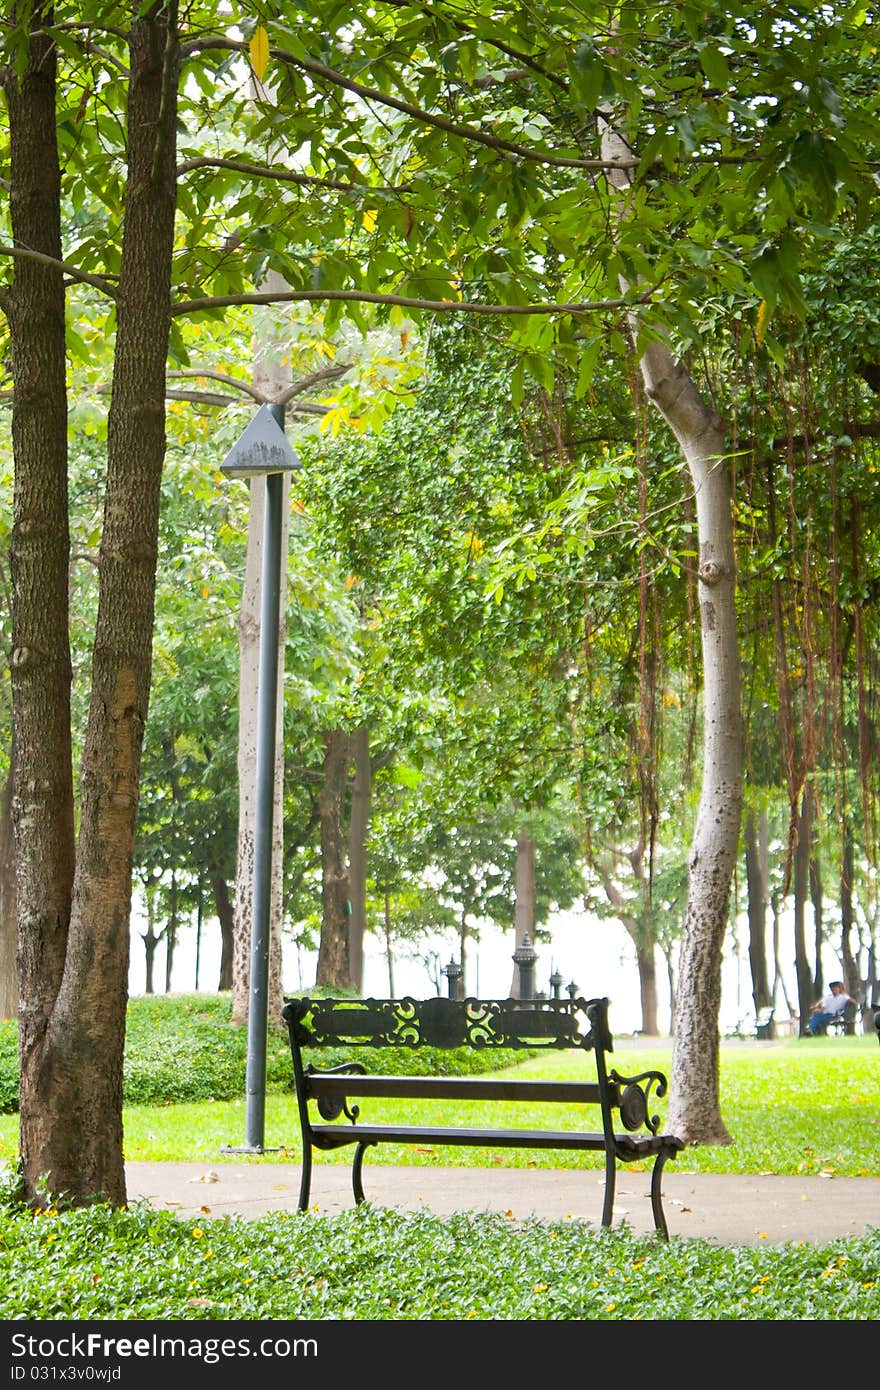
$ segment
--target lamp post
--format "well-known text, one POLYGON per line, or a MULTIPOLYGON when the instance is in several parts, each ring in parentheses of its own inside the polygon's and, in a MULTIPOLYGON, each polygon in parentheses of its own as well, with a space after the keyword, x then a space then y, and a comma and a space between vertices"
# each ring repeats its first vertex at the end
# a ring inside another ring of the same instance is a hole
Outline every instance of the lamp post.
POLYGON ((449 962, 441 971, 447 978, 448 998, 457 1000, 460 996, 460 982, 463 971, 461 966, 452 957, 449 962))
POLYGON ((221 465, 221 472, 228 478, 267 478, 263 535, 257 713, 253 898, 246 1076, 246 1134, 245 1147, 227 1152, 264 1153, 270 921, 277 703, 280 652, 279 627, 282 596, 283 474, 299 470, 301 462, 284 434, 284 406, 264 404, 221 465))
POLYGON ((523 937, 513 956, 514 961, 519 971, 519 996, 521 1000, 533 999, 535 995, 535 964, 537 960, 537 953, 533 948, 528 932, 523 937))

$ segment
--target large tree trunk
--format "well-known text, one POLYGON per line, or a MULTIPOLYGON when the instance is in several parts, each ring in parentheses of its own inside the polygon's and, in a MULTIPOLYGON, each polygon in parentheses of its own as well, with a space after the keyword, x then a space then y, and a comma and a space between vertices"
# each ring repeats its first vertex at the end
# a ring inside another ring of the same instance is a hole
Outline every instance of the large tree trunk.
MULTIPOLYGON (((117 304, 117 327, 107 449, 108 462, 90 707, 82 761, 80 826, 73 888, 70 894, 71 826, 66 599, 60 602, 60 555, 67 550, 66 496, 61 478, 59 345, 64 329, 55 322, 46 336, 48 377, 31 378, 27 367, 34 331, 16 322, 22 394, 14 409, 21 416, 16 453, 18 506, 14 625, 23 673, 37 652, 47 682, 35 696, 33 671, 14 682, 15 736, 22 770, 16 785, 16 838, 25 1023, 22 1038, 20 1142, 25 1189, 34 1199, 46 1182, 50 1193, 86 1203, 100 1193, 113 1203, 125 1203, 121 1113, 132 865, 141 749, 149 694, 160 483, 165 450, 164 402, 175 198, 175 150, 178 53, 171 5, 133 23, 129 44, 128 181, 117 304), (45 447, 26 438, 28 429, 51 439, 54 467, 48 471, 49 498, 34 493, 35 476, 44 473, 45 447), (50 588, 32 572, 37 549, 54 575, 50 588), (35 621, 50 625, 46 647, 23 628, 35 621), (44 783, 38 769, 49 762, 55 768, 44 783), (45 715, 35 739, 37 708, 45 715)), ((38 176, 18 185, 38 197, 47 225, 32 226, 33 206, 14 233, 18 241, 59 254, 51 44, 32 41, 30 81, 9 99, 19 150, 42 161, 38 176)), ((38 271, 46 279, 34 305, 44 326, 64 308, 60 280, 49 268, 38 271)))
MULTIPOLYGON (((720 1112, 718 1061, 722 947, 727 923, 730 888, 738 851, 742 803, 742 726, 740 700, 741 680, 735 611, 735 556, 729 470, 725 461, 724 422, 703 398, 689 372, 662 341, 647 346, 639 362, 646 393, 674 435, 684 457, 695 496, 699 558, 698 570, 703 684, 703 771, 701 793, 689 858, 688 896, 683 927, 675 1014, 668 1127, 686 1142, 730 1143, 720 1112)), ((610 125, 603 124, 602 157, 613 162, 631 160, 631 149, 610 125)), ((615 214, 624 219, 631 174, 624 168, 610 170, 608 181, 617 194, 615 214)))
POLYGON ((720 1114, 718 1064, 722 945, 727 923, 730 888, 738 851, 742 801, 742 746, 739 662, 735 606, 735 563, 730 486, 721 421, 703 400, 688 373, 663 344, 651 344, 641 360, 647 394, 675 434, 688 465, 696 500, 699 554, 699 599, 703 676, 703 772, 700 801, 690 850, 688 895, 681 945, 672 1065, 672 1091, 667 1126, 686 1142, 727 1143, 731 1141, 720 1114))
MULTIPOLYGON (((256 819, 256 758, 262 562, 266 492, 265 476, 251 480, 245 575, 239 614, 239 726, 238 755, 239 813, 232 976, 232 1022, 242 1024, 248 1021, 254 886, 254 838, 256 819)), ((278 1021, 283 1003, 281 929, 283 902, 284 668, 286 617, 286 558, 289 546, 290 476, 282 475, 282 600, 279 606, 278 649, 280 653, 276 707, 275 766, 270 917, 270 944, 267 1007, 269 1020, 278 1021)), ((270 310, 257 319, 254 343, 253 387, 268 401, 277 402, 291 380, 282 345, 276 342, 270 310)), ((263 286, 264 290, 283 290, 286 284, 276 272, 270 271, 263 286)))
POLYGON ((753 1000, 756 1013, 771 1004, 772 998, 769 983, 766 946, 766 920, 769 895, 767 849, 767 818, 764 812, 757 814, 750 810, 746 816, 744 829, 746 873, 748 897, 749 955, 753 1000))
POLYGON ((17 953, 17 914, 16 871, 12 809, 13 768, 11 767, 0 798, 0 1021, 17 1018, 19 1009, 19 983, 17 953))
POLYGON ((351 740, 345 731, 337 729, 325 733, 324 779, 319 799, 321 827, 322 873, 322 923, 316 977, 316 985, 345 989, 349 988, 351 976, 349 954, 348 918, 349 912, 349 878, 347 860, 347 839, 345 831, 345 806, 351 740))
MULTIPOLYGON (((26 1187, 34 1194, 42 1155, 49 1150, 52 1119, 43 1124, 44 1097, 56 1112, 48 1033, 65 963, 75 857, 70 718, 71 671, 68 632, 68 528, 65 300, 61 271, 21 258, 15 262, 13 287, 2 301, 11 333, 14 398, 12 421, 15 479, 11 548, 13 737, 16 745, 12 810, 16 845, 20 994, 21 1148, 26 1187)), ((49 38, 33 33, 26 68, 19 81, 10 67, 4 71, 4 88, 9 111, 12 233, 16 242, 58 259, 61 255, 59 167, 55 123, 55 46, 49 38)), ((52 22, 52 8, 36 6, 31 22, 34 32, 52 22)))
POLYGON ((371 809, 372 773, 368 730, 362 727, 355 730, 351 736, 351 753, 354 771, 349 828, 349 864, 350 886, 349 943, 351 986, 358 994, 363 990, 364 939, 366 929, 367 839, 371 809))
MULTIPOLYGON (((528 828, 521 827, 517 836, 515 871, 514 953, 518 951, 526 937, 534 944, 535 936, 535 846, 528 828)), ((514 962, 510 994, 511 998, 520 998, 520 970, 514 962)))

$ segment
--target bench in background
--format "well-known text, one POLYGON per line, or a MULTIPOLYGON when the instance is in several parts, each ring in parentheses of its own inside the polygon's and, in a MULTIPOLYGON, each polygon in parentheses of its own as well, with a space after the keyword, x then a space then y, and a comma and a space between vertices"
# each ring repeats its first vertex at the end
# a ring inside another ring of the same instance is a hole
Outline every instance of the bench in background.
POLYGON ((307 1210, 310 1195, 313 1151, 355 1145, 352 1178, 355 1202, 363 1203, 362 1167, 365 1150, 380 1143, 421 1144, 605 1152, 605 1185, 602 1226, 612 1224, 617 1165, 652 1159, 651 1200, 656 1229, 663 1238, 669 1238, 660 1195, 663 1165, 684 1147, 676 1136, 659 1133, 659 1117, 650 1114, 653 1093, 662 1098, 668 1085, 662 1072, 650 1070, 631 1077, 606 1068, 606 1054, 612 1051, 607 999, 540 1000, 369 999, 307 998, 288 999, 282 1012, 289 1032, 303 1149, 299 1209, 307 1210), (494 1075, 470 1076, 368 1075, 361 1061, 345 1062, 326 1071, 304 1062, 303 1049, 329 1048, 337 1050, 383 1048, 572 1049, 592 1054, 596 1079, 572 1081, 528 1080, 494 1075), (364 1123, 351 1099, 373 1098, 539 1102, 547 1101, 598 1107, 600 1121, 594 1130, 503 1129, 364 1123), (314 1122, 309 1108, 313 1102, 323 1122, 314 1122))

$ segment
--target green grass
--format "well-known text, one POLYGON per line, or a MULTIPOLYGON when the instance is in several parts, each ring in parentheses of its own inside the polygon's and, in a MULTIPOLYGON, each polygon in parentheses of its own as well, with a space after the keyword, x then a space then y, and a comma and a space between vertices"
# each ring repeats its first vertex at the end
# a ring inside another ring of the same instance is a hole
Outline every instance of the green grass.
MULTIPOLYGON (((852 1176, 877 1175, 880 1146, 880 1050, 874 1037, 789 1039, 774 1043, 721 1042, 722 1111, 733 1140, 732 1145, 689 1148, 676 1159, 677 1171, 798 1174, 828 1172, 852 1176)), ((126 1097, 161 1097, 160 1103, 127 1103, 124 1112, 125 1150, 129 1160, 241 1161, 241 1155, 222 1155, 223 1146, 243 1143, 245 1118, 243 1097, 246 1031, 228 1025, 229 998, 159 997, 131 1001, 126 1063, 126 1097)), ((270 1037, 266 1108, 266 1144, 280 1149, 254 1162, 296 1162, 300 1153, 297 1118, 290 1089, 291 1064, 285 1036, 273 1033, 270 1037)), ((445 1124, 575 1127, 579 1118, 576 1107, 446 1103, 441 1114, 445 1124)), ((490 1149, 436 1149, 384 1146, 371 1153, 371 1163, 448 1163, 457 1166, 486 1166, 499 1160, 490 1149)), ((669 1073, 671 1047, 667 1041, 643 1047, 621 1039, 610 1061, 628 1075, 652 1067, 669 1073)), ((590 1060, 571 1053, 545 1053, 518 1064, 518 1073, 535 1078, 589 1076, 590 1060)), ((574 1167, 601 1166, 601 1156, 506 1149, 502 1161, 510 1166, 574 1167)), ((437 1108, 423 1102, 368 1102, 370 1118, 416 1123, 440 1119, 437 1108)), ((0 1157, 13 1158, 17 1148, 17 1115, 0 1115, 0 1157)), ((382 1069, 411 1066, 426 1054, 383 1053, 382 1069)), ((321 1154, 320 1162, 350 1163, 350 1151, 321 1154)), ((450 1059, 488 1064, 486 1054, 463 1053, 450 1059)), ((450 1053, 430 1057, 436 1066, 449 1064, 450 1053)), ((666 1102, 657 1104, 662 1119, 666 1102)))
MULTIPOLYGON (((365 1207, 315 1221, 312 1214, 280 1213, 258 1219, 184 1220, 139 1204, 130 1210, 31 1211, 18 1204, 11 1188, 0 1196, 0 1315, 3 1319, 328 1320, 876 1320, 880 1315, 880 1229, 820 1247, 801 1241, 778 1247, 716 1247, 698 1239, 663 1241, 619 1228, 609 1232, 576 1221, 515 1223, 499 1215, 466 1213, 446 1218, 365 1207)), ((880 1145, 880 1051, 873 1037, 763 1043, 721 1043, 722 1109, 735 1143, 688 1150, 675 1163, 684 1171, 877 1174, 880 1145)), ((225 1161, 222 1146, 243 1142, 246 1031, 228 1025, 228 999, 190 998, 131 1001, 126 1062, 125 1146, 127 1159, 225 1161)), ((285 1037, 271 1035, 265 1142, 285 1147, 252 1162, 298 1161, 299 1147, 285 1037)), ((576 1108, 461 1104, 444 1106, 444 1123, 576 1124, 576 1108)), ((427 1153, 389 1147, 370 1154, 375 1162, 492 1164, 493 1150, 449 1149, 427 1153)), ((670 1045, 621 1039, 611 1061, 629 1075, 650 1067, 669 1072, 670 1045)), ((520 1073, 535 1078, 590 1074, 587 1058, 549 1052, 520 1063, 520 1073)), ((584 1167, 594 1156, 507 1151, 504 1164, 584 1167)), ((0 1030, 0 1100, 9 1093, 15 1041, 9 1027, 0 1030)), ((14 1162, 17 1145, 17 1114, 0 1115, 0 1155, 14 1162)), ((385 1118, 431 1119, 426 1104, 388 1102, 385 1118)), ((350 1151, 320 1155, 319 1162, 350 1162, 350 1151)))
POLYGON ((743 1319, 876 1320, 880 1315, 880 1231, 820 1248, 801 1243, 767 1249, 714 1247, 701 1240, 662 1242, 623 1230, 607 1232, 576 1222, 515 1224, 500 1215, 459 1214, 442 1220, 423 1212, 408 1214, 366 1207, 317 1221, 307 1214, 279 1214, 254 1220, 232 1219, 200 1223, 138 1208, 120 1212, 104 1208, 35 1215, 16 1206, 0 1207, 0 1314, 4 1319, 305 1320, 654 1320, 743 1319))

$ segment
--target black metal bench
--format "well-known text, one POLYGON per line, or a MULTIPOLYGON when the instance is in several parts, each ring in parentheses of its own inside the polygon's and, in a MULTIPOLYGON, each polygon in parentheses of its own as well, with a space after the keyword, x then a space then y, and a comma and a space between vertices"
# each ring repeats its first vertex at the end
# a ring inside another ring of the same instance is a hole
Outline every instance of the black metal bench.
POLYGON ((313 1151, 355 1145, 352 1175, 355 1202, 363 1203, 362 1166, 366 1148, 383 1143, 600 1151, 605 1153, 605 1185, 602 1226, 611 1226, 617 1165, 652 1159, 651 1198, 655 1227, 663 1238, 669 1238, 661 1200, 661 1176, 666 1160, 675 1156, 684 1145, 676 1136, 658 1133, 659 1118, 649 1113, 653 1093, 664 1096, 667 1078, 658 1070, 627 1077, 607 1068, 605 1054, 612 1051, 607 999, 526 1001, 428 999, 364 1000, 305 997, 287 1000, 282 1012, 289 1031, 303 1148, 299 1210, 307 1210, 311 1186, 313 1151), (471 1076, 368 1075, 361 1061, 354 1061, 323 1070, 303 1061, 303 1048, 417 1048, 426 1046, 449 1049, 465 1046, 482 1049, 574 1049, 594 1054, 596 1080, 574 1081, 528 1080, 493 1075, 471 1076), (354 1098, 559 1102, 600 1107, 600 1128, 592 1130, 501 1129, 362 1123, 354 1098), (323 1123, 313 1122, 309 1106, 314 1102, 323 1123))

